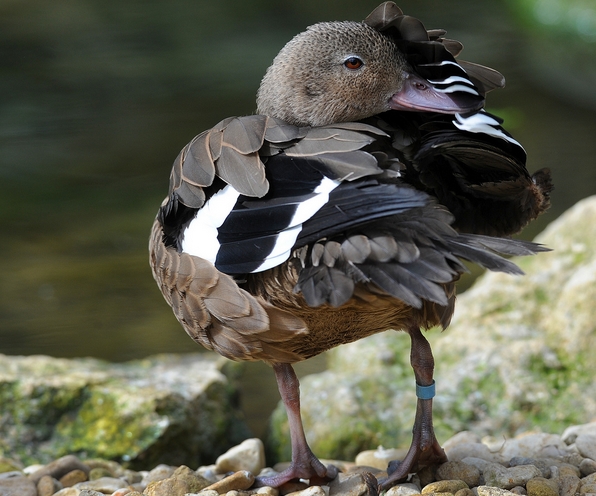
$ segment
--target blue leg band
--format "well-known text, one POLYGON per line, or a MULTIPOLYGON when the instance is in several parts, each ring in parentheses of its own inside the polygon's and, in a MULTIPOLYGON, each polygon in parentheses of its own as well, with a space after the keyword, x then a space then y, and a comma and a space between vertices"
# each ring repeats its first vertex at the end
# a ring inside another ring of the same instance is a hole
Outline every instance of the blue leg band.
POLYGON ((424 400, 431 399, 435 396, 435 381, 433 380, 432 384, 428 386, 422 386, 418 384, 416 384, 416 393, 417 397, 424 400))

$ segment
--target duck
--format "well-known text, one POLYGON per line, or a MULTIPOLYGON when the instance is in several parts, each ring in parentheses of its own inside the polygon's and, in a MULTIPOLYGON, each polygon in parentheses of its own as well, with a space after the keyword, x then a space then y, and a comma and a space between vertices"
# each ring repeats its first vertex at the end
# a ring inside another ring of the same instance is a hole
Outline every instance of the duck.
POLYGON ((445 30, 427 29, 419 19, 405 14, 394 2, 384 2, 362 21, 333 21, 314 24, 286 43, 267 70, 258 89, 256 114, 225 119, 189 142, 174 161, 167 195, 153 224, 149 245, 151 272, 178 321, 193 340, 231 360, 263 361, 272 367, 289 422, 292 453, 290 467, 274 475, 256 477, 255 485, 277 487, 296 479, 318 484, 337 477, 337 467, 322 464, 308 445, 301 419, 299 381, 291 365, 337 346, 388 330, 404 331, 410 336, 417 405, 411 447, 403 460, 390 463, 386 477, 372 484, 383 491, 424 467, 447 461, 432 428, 432 403, 435 391, 433 354, 422 331, 438 326, 446 329, 454 312, 457 281, 467 270, 464 260, 493 271, 523 274, 507 256, 534 255, 547 247, 511 237, 549 207, 552 183, 548 169, 528 173, 525 150, 502 126, 502 121, 484 109, 487 92, 504 86, 504 77, 494 69, 457 59, 463 45, 445 37, 445 30))

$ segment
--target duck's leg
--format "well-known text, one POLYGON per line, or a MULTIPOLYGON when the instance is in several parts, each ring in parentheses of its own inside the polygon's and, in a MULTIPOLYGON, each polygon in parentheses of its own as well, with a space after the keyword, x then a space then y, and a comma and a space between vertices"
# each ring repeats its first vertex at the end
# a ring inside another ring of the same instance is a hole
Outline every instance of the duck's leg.
POLYGON ((280 394, 288 415, 291 442, 292 456, 291 464, 286 470, 274 476, 268 477, 256 477, 255 486, 266 486, 277 487, 289 481, 297 479, 309 479, 311 484, 315 484, 334 479, 337 474, 337 468, 332 466, 326 467, 312 452, 306 440, 300 413, 300 400, 299 381, 291 365, 284 363, 273 364, 274 370, 280 394))
POLYGON ((414 371, 416 382, 416 389, 418 398, 411 446, 404 460, 391 462, 388 469, 389 475, 386 479, 380 481, 379 490, 385 490, 406 479, 409 473, 415 472, 426 466, 447 462, 447 458, 435 436, 432 421, 432 398, 434 394, 434 382, 433 378, 434 360, 430 345, 419 328, 411 328, 407 331, 411 338, 411 364, 414 371))

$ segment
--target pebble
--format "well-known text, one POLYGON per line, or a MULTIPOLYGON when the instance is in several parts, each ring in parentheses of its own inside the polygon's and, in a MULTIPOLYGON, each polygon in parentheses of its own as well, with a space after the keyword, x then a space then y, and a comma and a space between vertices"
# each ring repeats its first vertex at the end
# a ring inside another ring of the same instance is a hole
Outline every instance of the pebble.
POLYGON ((81 492, 81 490, 77 488, 71 487, 69 488, 64 488, 53 495, 56 496, 79 496, 81 492))
POLYGON ((516 486, 512 488, 509 490, 515 494, 516 494, 524 496, 528 494, 527 493, 526 489, 522 486, 516 486))
POLYGON ((578 467, 582 476, 586 476, 596 472, 596 461, 591 459, 586 458, 581 461, 578 467))
POLYGON ((20 472, 19 475, 0 479, 0 496, 37 496, 37 489, 36 484, 20 472))
POLYGON ((141 482, 146 488, 150 483, 166 479, 172 476, 177 468, 162 464, 160 464, 146 474, 143 478, 141 482))
POLYGON ((577 438, 581 434, 592 434, 596 435, 596 421, 590 423, 572 426, 568 427, 563 433, 561 437, 564 442, 569 445, 575 443, 577 438))
POLYGON ((559 492, 560 496, 573 496, 579 492, 580 478, 574 475, 569 475, 571 476, 558 477, 559 488, 559 492))
POLYGON ((596 460, 596 434, 581 433, 576 437, 575 445, 580 455, 584 457, 592 460, 596 460))
POLYGON ((38 469, 29 475, 29 477, 35 484, 45 475, 49 475, 58 480, 71 471, 79 469, 88 474, 90 470, 88 466, 81 462, 79 458, 73 455, 67 455, 56 460, 38 469))
POLYGON ((525 457, 512 457, 509 462, 509 467, 517 466, 522 465, 533 465, 539 469, 542 473, 542 477, 547 478, 551 478, 551 466, 549 461, 542 459, 537 459, 525 457))
POLYGON ((360 452, 355 459, 356 466, 363 466, 376 468, 382 470, 386 470, 389 463, 394 460, 402 460, 407 453, 407 449, 385 449, 380 447, 375 450, 368 450, 360 452))
POLYGON ((211 483, 199 475, 186 466, 182 465, 169 477, 165 479, 152 482, 148 485, 144 492, 145 496, 183 496, 187 493, 191 493, 200 491, 208 486, 211 483))
POLYGON ((386 492, 386 496, 411 496, 415 495, 420 494, 420 489, 417 485, 410 483, 401 483, 391 488, 386 492))
POLYGON ((80 469, 76 469, 71 471, 60 477, 59 481, 63 487, 72 487, 76 484, 82 482, 87 481, 88 479, 87 473, 80 469))
POLYGON ((59 491, 63 487, 61 483, 49 475, 45 475, 39 480, 37 484, 37 488, 38 496, 52 496, 55 492, 59 491))
POLYGON ((540 477, 541 473, 539 469, 533 465, 521 465, 509 468, 506 468, 501 465, 492 463, 486 466, 483 470, 483 474, 486 485, 493 486, 504 489, 509 489, 519 485, 524 485, 531 479, 535 477, 540 477))
POLYGON ((528 496, 559 496, 559 487, 557 481, 552 480, 542 477, 536 477, 529 480, 526 484, 526 488, 528 496))
POLYGON ((455 494, 458 490, 463 489, 469 489, 468 485, 462 480, 441 480, 429 484, 422 488, 421 494, 440 493, 450 493, 455 494))
POLYGON ((505 489, 500 488, 491 486, 478 486, 477 490, 478 496, 510 496, 514 493, 505 489))
POLYGON ((454 480, 454 479, 463 481, 470 487, 478 486, 481 478, 481 472, 476 466, 467 464, 462 461, 448 461, 437 468, 436 477, 439 480, 454 480))
POLYGON ((218 492, 218 494, 223 494, 233 490, 244 490, 250 488, 254 482, 255 478, 251 472, 245 470, 243 471, 236 472, 229 476, 224 478, 219 481, 204 487, 208 490, 214 490, 218 492))
POLYGON ((449 450, 445 449, 447 457, 450 461, 461 461, 465 458, 469 457, 478 458, 490 462, 497 463, 501 463, 503 460, 497 451, 491 451, 488 446, 482 443, 462 443, 452 446, 449 450))
POLYGON ((84 489, 80 491, 79 496, 104 496, 105 493, 89 489, 84 489))
POLYGON ((248 439, 236 446, 231 448, 225 453, 217 458, 216 463, 216 472, 221 473, 244 471, 248 471, 254 474, 258 474, 265 466, 265 460, 264 445, 260 439, 255 438, 248 439))
POLYGON ((290 493, 289 492, 287 496, 327 496, 325 491, 324 491, 322 487, 318 486, 312 486, 300 491, 290 493))
POLYGON ((373 482, 376 486, 376 479, 369 474, 355 473, 344 474, 340 472, 336 478, 329 484, 329 495, 334 496, 338 495, 345 496, 359 496, 368 494, 370 488, 366 481, 373 482))

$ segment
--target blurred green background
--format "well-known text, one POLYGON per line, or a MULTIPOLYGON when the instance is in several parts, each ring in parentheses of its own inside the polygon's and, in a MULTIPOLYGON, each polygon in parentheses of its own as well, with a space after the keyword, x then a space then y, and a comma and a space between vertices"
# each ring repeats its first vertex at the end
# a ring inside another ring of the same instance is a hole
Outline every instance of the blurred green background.
MULTIPOLYGON (((256 87, 270 62, 286 41, 310 24, 325 20, 362 20, 380 1, 317 1, 229 0, 225 2, 198 0, 142 1, 136 0, 0 0, 0 219, 2 230, 0 265, 0 354, 46 354, 58 357, 94 356, 117 362, 160 352, 188 352, 200 350, 183 332, 153 282, 147 260, 147 239, 154 216, 167 190, 170 167, 179 150, 194 136, 227 116, 253 113, 256 87)), ((507 76, 507 88, 490 94, 487 108, 505 118, 505 126, 527 148, 530 170, 550 166, 556 183, 552 209, 522 235, 529 239, 577 200, 596 193, 596 101, 592 92, 596 79, 596 6, 594 1, 537 1, 413 0, 398 2, 403 10, 422 19, 428 28, 442 27, 466 45, 462 58, 494 67, 507 76)))

